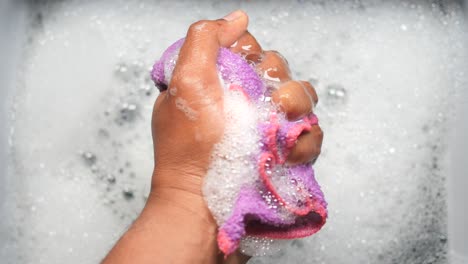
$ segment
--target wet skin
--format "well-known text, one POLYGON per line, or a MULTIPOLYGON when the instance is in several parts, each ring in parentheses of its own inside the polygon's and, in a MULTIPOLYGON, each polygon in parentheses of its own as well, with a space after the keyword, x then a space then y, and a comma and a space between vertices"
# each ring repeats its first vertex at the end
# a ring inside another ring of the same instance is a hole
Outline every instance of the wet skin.
MULTIPOLYGON (((272 94, 272 101, 277 107, 278 111, 284 112, 289 120, 296 120, 312 112, 318 100, 315 90, 310 83, 292 80, 287 61, 278 53, 273 51, 264 51, 252 35, 247 31, 248 17, 243 11, 235 11, 223 19, 198 21, 190 26, 167 90, 161 92, 154 105, 152 124, 155 164, 150 195, 144 210, 132 226, 111 251, 102 263, 154 263, 157 259, 164 263, 245 263, 249 258, 237 252, 226 259, 219 253, 216 242, 216 234, 217 226, 206 205, 201 191, 204 177, 209 167, 211 153, 215 144, 221 139, 224 129, 223 102, 223 90, 219 81, 216 66, 216 59, 220 47, 226 47, 244 57, 254 66, 261 77, 267 77, 269 84, 279 88, 272 94)), ((288 157, 288 163, 295 164, 314 161, 319 155, 323 134, 320 128, 317 124, 312 130, 301 135, 288 157)))

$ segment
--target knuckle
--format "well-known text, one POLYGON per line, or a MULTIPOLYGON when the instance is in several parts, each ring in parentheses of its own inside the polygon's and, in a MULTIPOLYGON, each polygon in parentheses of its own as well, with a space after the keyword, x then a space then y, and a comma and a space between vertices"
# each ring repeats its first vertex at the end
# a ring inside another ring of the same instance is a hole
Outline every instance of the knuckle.
POLYGON ((296 150, 296 156, 300 157, 304 157, 308 155, 310 151, 308 151, 308 147, 307 147, 303 145, 302 147, 298 147, 296 150))
POLYGON ((214 28, 217 24, 216 22, 209 20, 200 20, 196 22, 195 22, 189 26, 188 35, 191 35, 196 34, 199 32, 209 30, 214 28))
POLYGON ((274 55, 277 59, 278 60, 286 64, 286 65, 290 65, 289 64, 288 60, 278 51, 276 50, 271 50, 271 53, 274 54, 274 55))
POLYGON ((321 146, 323 139, 323 135, 324 135, 322 130, 321 130, 320 126, 316 125, 314 125, 311 130, 313 137, 313 141, 317 146, 321 147, 321 146))
POLYGON ((312 103, 308 96, 303 88, 301 83, 296 81, 290 81, 281 86, 280 88, 274 96, 273 101, 281 106, 281 110, 285 112, 289 120, 296 120, 310 113, 312 109, 312 103))
POLYGON ((271 51, 264 51, 263 56, 260 62, 257 66, 257 70, 262 77, 270 81, 278 82, 282 83, 291 80, 291 73, 288 65, 284 58, 277 52, 269 50, 271 51))
POLYGON ((201 85, 200 82, 200 78, 197 74, 193 74, 193 72, 189 71, 184 72, 183 70, 178 76, 174 76, 171 86, 177 87, 181 88, 190 87, 193 89, 198 88, 195 86, 201 85))
POLYGON ((246 58, 245 59, 254 63, 260 63, 262 49, 260 45, 255 38, 250 32, 246 31, 230 48, 231 51, 237 53, 238 53, 246 58))
POLYGON ((301 81, 301 82, 305 87, 307 91, 313 100, 315 105, 318 103, 318 96, 315 89, 310 82, 305 81, 301 81))

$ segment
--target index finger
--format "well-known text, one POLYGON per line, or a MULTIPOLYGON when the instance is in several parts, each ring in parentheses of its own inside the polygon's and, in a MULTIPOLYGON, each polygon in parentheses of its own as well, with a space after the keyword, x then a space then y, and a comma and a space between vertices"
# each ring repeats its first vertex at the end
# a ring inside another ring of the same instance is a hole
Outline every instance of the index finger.
POLYGON ((191 25, 189 29, 184 43, 179 53, 179 57, 169 86, 174 86, 182 93, 192 95, 196 95, 202 91, 205 93, 206 88, 213 91, 214 87, 219 88, 219 81, 216 69, 216 62, 219 48, 223 46, 226 47, 233 43, 246 31, 248 23, 248 16, 242 11, 238 10, 219 20, 205 20, 199 21, 191 25))

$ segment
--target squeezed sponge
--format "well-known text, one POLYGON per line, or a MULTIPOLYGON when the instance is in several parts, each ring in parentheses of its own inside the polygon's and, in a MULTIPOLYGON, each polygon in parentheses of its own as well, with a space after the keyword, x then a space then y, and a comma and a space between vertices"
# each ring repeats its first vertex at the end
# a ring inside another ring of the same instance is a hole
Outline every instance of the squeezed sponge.
MULTIPOLYGON (((208 206, 219 226, 217 241, 220 249, 226 256, 232 253, 240 246, 243 253, 250 255, 260 255, 270 253, 253 244, 241 242, 250 238, 263 238, 254 241, 276 240, 293 239, 309 236, 320 230, 327 218, 327 206, 322 192, 315 179, 312 164, 305 164, 289 166, 284 163, 300 134, 318 124, 317 118, 313 113, 299 120, 291 122, 270 103, 270 96, 274 87, 268 86, 268 81, 261 78, 254 69, 243 57, 224 48, 220 48, 217 60, 218 73, 224 89, 224 108, 226 123, 224 136, 213 150, 211 164, 204 181, 203 193, 208 206)), ((168 87, 184 38, 169 47, 155 64, 150 76, 158 87, 168 87)))

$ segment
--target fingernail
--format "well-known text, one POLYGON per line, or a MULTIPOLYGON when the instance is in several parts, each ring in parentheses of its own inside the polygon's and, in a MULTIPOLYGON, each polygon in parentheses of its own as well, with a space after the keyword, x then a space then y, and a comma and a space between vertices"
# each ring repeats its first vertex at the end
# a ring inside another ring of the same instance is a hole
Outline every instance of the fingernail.
POLYGON ((237 19, 242 15, 242 11, 241 10, 237 10, 233 12, 232 12, 229 14, 223 17, 223 19, 229 21, 233 21, 237 19))

